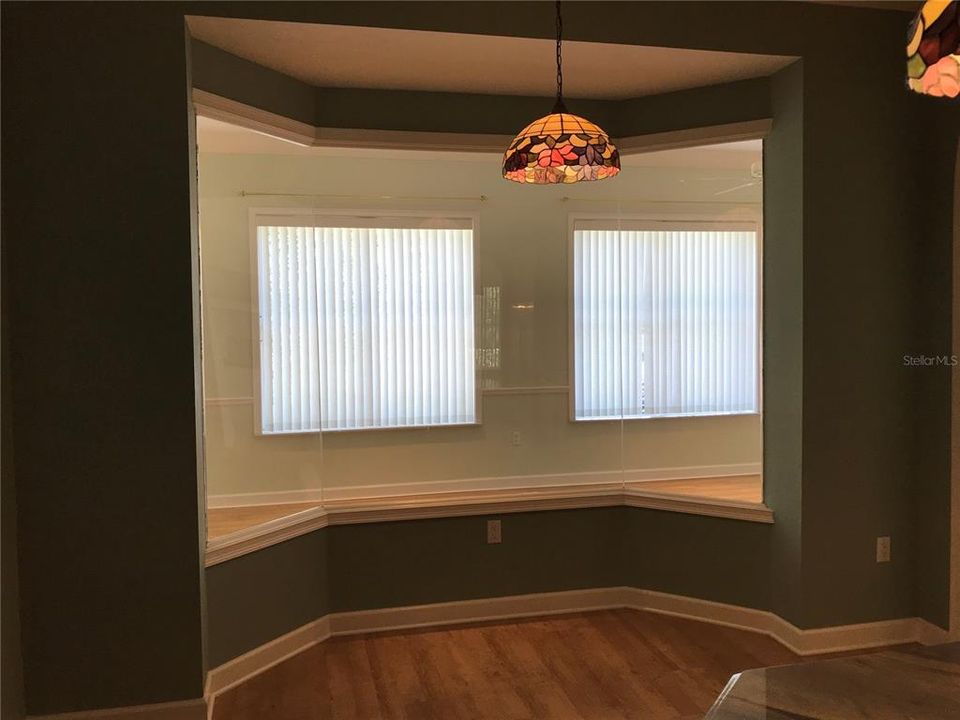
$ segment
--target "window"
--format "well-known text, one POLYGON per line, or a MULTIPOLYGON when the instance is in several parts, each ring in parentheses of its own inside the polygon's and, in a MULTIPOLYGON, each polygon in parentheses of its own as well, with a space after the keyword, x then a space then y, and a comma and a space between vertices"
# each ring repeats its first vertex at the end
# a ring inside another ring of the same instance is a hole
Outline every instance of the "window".
POLYGON ((465 424, 477 422, 474 370, 473 225, 471 218, 288 216, 255 214, 259 316, 260 426, 262 434, 465 424))
POLYGON ((758 411, 758 238, 755 224, 687 222, 652 222, 605 220, 573 220, 573 308, 574 420, 586 420, 749 413, 758 411))

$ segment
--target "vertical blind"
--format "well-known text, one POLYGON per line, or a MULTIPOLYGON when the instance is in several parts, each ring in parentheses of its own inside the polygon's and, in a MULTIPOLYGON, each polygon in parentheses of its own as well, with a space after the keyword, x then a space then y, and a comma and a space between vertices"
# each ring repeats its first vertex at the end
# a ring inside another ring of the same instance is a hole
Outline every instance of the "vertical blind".
POLYGON ((476 422, 474 366, 473 243, 470 220, 428 221, 330 218, 310 226, 257 225, 258 297, 259 303, 261 432, 272 433, 463 424, 476 422))
POLYGON ((664 229, 634 229, 613 221, 581 221, 574 226, 573 310, 574 314, 574 418, 585 420, 672 415, 706 415, 751 412, 758 410, 758 347, 757 324, 758 295, 757 234, 754 230, 723 226, 664 229))

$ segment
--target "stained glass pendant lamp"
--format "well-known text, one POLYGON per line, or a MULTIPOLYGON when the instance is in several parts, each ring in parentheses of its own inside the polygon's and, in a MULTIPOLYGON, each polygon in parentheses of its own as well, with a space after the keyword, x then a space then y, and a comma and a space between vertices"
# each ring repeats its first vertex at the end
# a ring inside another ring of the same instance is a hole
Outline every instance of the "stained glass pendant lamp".
POLYGON ((908 33, 907 56, 908 87, 918 93, 940 97, 957 98, 960 94, 960 11, 957 0, 931 0, 925 2, 917 16, 912 22, 908 33))
POLYGON ((551 184, 598 180, 615 176, 620 170, 619 153, 604 130, 588 120, 567 112, 562 95, 562 21, 559 0, 556 1, 556 18, 557 38, 556 43, 557 89, 556 103, 551 114, 533 121, 517 135, 504 155, 503 177, 512 181, 529 184, 551 184))

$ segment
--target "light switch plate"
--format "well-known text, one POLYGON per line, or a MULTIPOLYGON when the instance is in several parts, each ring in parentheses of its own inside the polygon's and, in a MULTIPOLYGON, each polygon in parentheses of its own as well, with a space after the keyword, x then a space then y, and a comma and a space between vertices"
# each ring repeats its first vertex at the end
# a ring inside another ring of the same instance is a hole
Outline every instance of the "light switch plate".
POLYGON ((882 536, 877 538, 876 547, 876 562, 881 563, 890 562, 891 558, 891 538, 888 536, 882 536))

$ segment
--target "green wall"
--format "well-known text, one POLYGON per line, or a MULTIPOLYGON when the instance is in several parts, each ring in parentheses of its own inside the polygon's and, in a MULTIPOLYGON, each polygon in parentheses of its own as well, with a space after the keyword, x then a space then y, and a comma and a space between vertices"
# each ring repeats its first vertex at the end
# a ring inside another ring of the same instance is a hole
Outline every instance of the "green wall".
POLYGON ((614 507, 334 526, 207 568, 211 668, 326 614, 473 599, 590 588, 632 586, 769 610, 768 550, 773 529, 770 525, 634 508, 614 507), (486 520, 501 518, 503 542, 492 546, 486 543, 486 520))
POLYGON ((767 577, 777 579, 770 583, 769 596, 772 609, 784 618, 800 619, 803 605, 802 586, 800 579, 802 517, 803 437, 802 427, 803 357, 803 329, 804 155, 803 119, 804 87, 803 63, 799 62, 781 71, 771 81, 771 101, 774 126, 765 144, 764 163, 764 201, 763 306, 764 500, 775 512, 775 524, 771 530, 767 577))
MULTIPOLYGON (((425 92, 347 88, 315 87, 197 40, 191 42, 194 65, 193 81, 196 88, 319 127, 511 134, 550 110, 552 100, 541 97, 505 96, 444 92, 425 92)), ((628 100, 566 99, 571 110, 586 117, 604 127, 614 138, 676 129, 679 120, 688 127, 770 118, 769 78, 755 78, 735 82, 628 100)))
POLYGON ((228 660, 327 614, 330 610, 328 568, 328 530, 319 530, 254 553, 206 569, 208 614, 207 629, 210 667, 215 667, 228 660))
MULTIPOLYGON (((940 200, 920 202, 915 181, 935 153, 933 141, 917 141, 918 104, 932 102, 904 91, 902 54, 876 48, 900 48, 908 16, 897 12, 773 3, 569 3, 565 14, 570 39, 619 42, 792 55, 803 60, 769 80, 618 103, 615 121, 631 131, 655 131, 755 117, 768 106, 774 117, 774 132, 768 145, 765 208, 771 228, 766 237, 767 321, 765 330, 766 500, 781 518, 768 547, 772 607, 799 626, 809 627, 896 617, 917 612, 944 626, 949 577, 939 553, 917 560, 917 536, 930 535, 925 545, 941 545, 949 507, 938 502, 948 481, 944 402, 950 381, 943 371, 922 379, 900 359, 920 346, 940 345, 949 322, 948 297, 942 284, 919 290, 917 272, 926 265, 949 267, 949 235, 923 218, 923 206, 949 213, 950 186, 939 185, 930 192, 940 200), (894 562, 878 566, 873 559, 876 536, 893 536, 894 562), (934 259, 925 256, 915 239, 916 227, 930 228, 934 259), (919 437, 916 428, 932 418, 936 428, 919 437), (700 92, 717 92, 712 101, 690 101, 700 92), (923 296, 938 291, 937 312, 923 296), (607 14, 612 22, 591 22, 596 13, 607 14), (914 587, 919 572, 924 579, 922 591, 914 587), (757 90, 769 85, 766 101, 757 90)), ((424 4, 326 4, 296 9, 290 20, 546 37, 552 32, 539 3, 511 3, 508 24, 485 3, 458 3, 455 9, 424 4)), ((510 132, 512 117, 494 127, 485 116, 476 127, 451 122, 450 129, 510 132)), ((925 131, 955 143, 956 124, 924 122, 925 131)), ((424 117, 441 116, 421 97, 424 117)), ((254 14, 275 19, 280 10, 254 14)), ((432 118, 423 129, 439 129, 432 118)))
MULTIPOLYGON (((0 688, 0 716, 5 720, 19 720, 24 714, 19 587, 16 491, 13 457, 12 415, 10 372, 10 354, 8 313, 9 309, 7 263, 0 265, 2 298, 0 309, 0 400, 0 504, 0 572, 2 579, 0 586, 0 688)), ((0 236, 6 237, 6 224, 4 223, 0 236)))
MULTIPOLYGON (((189 145, 183 16, 185 12, 550 38, 554 30, 547 3, 357 3, 2 4, 4 262, 8 267, 23 645, 27 708, 32 714, 199 697, 203 678, 192 308, 189 145)), ((783 463, 768 479, 768 499, 778 513, 795 512, 794 519, 774 526, 768 545, 756 551, 769 562, 770 604, 801 627, 919 613, 944 625, 948 579, 943 546, 948 521, 947 373, 911 373, 897 364, 903 354, 939 349, 949 332, 949 240, 950 185, 917 189, 940 148, 955 146, 957 124, 943 107, 904 91, 901 61, 906 15, 809 3, 570 3, 566 4, 565 23, 570 39, 787 54, 803 57, 802 74, 773 84, 775 123, 783 112, 802 112, 802 170, 777 193, 794 198, 777 221, 795 230, 786 255, 802 275, 802 316, 791 309, 776 332, 783 343, 772 356, 789 365, 779 432, 767 429, 766 460, 783 463), (874 536, 893 532, 894 562, 883 567, 873 563, 874 536)), ((708 528, 710 521, 692 531, 706 549, 744 541, 708 528)), ((769 161, 788 167, 797 150, 785 148, 769 161)), ((657 538, 666 560, 671 538, 657 538)))
MULTIPOLYGON (((953 225, 960 199, 960 188, 957 184, 958 138, 960 131, 960 102, 950 106, 923 98, 917 98, 914 126, 925 130, 911 135, 920 162, 913 200, 924 211, 913 234, 921 253, 914 272, 915 291, 931 329, 925 333, 919 323, 915 328, 914 355, 951 355, 951 317, 949 313, 952 281, 953 254, 960 239, 953 225), (955 188, 952 202, 931 188, 955 188)), ((942 622, 949 614, 949 592, 943 579, 950 571, 950 402, 951 367, 910 368, 916 385, 910 399, 922 400, 920 418, 913 429, 916 469, 911 492, 915 493, 916 604, 919 615, 942 622)))
POLYGON ((2 9, 3 264, 8 275, 10 362, 19 542, 20 593, 26 709, 32 715, 201 697, 203 690, 202 566, 198 502, 190 182, 188 75, 184 24, 179 12, 140 5, 7 4, 2 9))

